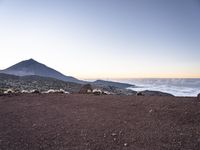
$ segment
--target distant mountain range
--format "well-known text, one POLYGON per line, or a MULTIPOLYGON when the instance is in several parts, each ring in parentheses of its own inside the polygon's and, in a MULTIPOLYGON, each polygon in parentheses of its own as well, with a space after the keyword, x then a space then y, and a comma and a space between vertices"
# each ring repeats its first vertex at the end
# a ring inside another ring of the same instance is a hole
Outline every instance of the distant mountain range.
MULTIPOLYGON (((60 80, 67 82, 72 82, 78 84, 85 84, 89 83, 95 86, 100 87, 107 87, 109 86, 119 88, 124 88, 122 89, 129 87, 134 86, 134 85, 123 83, 109 81, 99 80, 92 82, 88 82, 77 79, 71 76, 67 76, 45 65, 34 60, 35 59, 30 59, 28 60, 22 61, 4 70, 0 70, 0 73, 12 75, 19 76, 20 77, 15 77, 16 78, 25 79, 25 78, 29 78, 34 76, 47 77, 55 79, 60 80), (24 77, 24 78, 20 78, 21 75, 21 77, 24 77), (23 76, 28 76, 26 77, 23 76)), ((38 77, 34 77, 37 79, 38 79, 38 77)), ((11 77, 13 78, 12 76, 9 77, 11 77)), ((5 76, 4 74, 3 76, 5 76)), ((46 81, 46 78, 45 79, 46 81)))
POLYGON ((115 82, 111 81, 97 80, 92 83, 93 84, 100 87, 105 86, 110 86, 125 89, 123 88, 131 87, 135 86, 130 84, 124 83, 115 82))

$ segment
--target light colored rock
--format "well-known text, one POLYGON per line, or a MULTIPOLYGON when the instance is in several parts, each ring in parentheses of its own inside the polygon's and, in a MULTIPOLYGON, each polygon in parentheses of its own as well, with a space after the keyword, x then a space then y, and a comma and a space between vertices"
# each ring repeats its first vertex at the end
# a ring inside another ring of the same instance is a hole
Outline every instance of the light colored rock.
POLYGON ((62 89, 61 88, 58 92, 60 93, 69 94, 69 92, 62 89))
POLYGON ((110 134, 113 136, 114 136, 118 135, 115 133, 110 134))
POLYGON ((93 91, 91 89, 87 89, 87 93, 91 93, 93 91))
POLYGON ((152 113, 154 111, 151 109, 150 108, 149 113, 152 113))
POLYGON ((31 89, 30 93, 36 93, 34 94, 39 93, 40 93, 40 91, 36 89, 32 90, 31 89))
POLYGON ((26 90, 22 90, 21 93, 30 93, 30 91, 26 90))
POLYGON ((14 90, 10 89, 6 89, 8 90, 4 91, 4 94, 10 94, 15 93, 14 90))
POLYGON ((103 92, 99 89, 95 89, 91 92, 95 95, 101 95, 102 93, 103 92))
POLYGON ((58 90, 50 89, 47 91, 41 92, 46 94, 53 93, 61 93, 68 94, 70 93, 62 89, 58 90))
POLYGON ((107 91, 103 91, 102 94, 107 95, 111 95, 112 93, 107 91))
POLYGON ((46 94, 51 93, 55 93, 55 90, 51 89, 50 89, 47 91, 41 92, 46 94))

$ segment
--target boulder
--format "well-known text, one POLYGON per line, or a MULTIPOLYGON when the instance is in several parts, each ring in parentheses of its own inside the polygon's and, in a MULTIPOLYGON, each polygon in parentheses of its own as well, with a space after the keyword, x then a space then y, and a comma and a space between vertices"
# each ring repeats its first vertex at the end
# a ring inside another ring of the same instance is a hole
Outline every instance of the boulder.
POLYGON ((33 90, 31 90, 30 93, 37 94, 41 93, 40 92, 39 90, 35 89, 33 90))
POLYGON ((139 96, 145 96, 143 92, 137 92, 136 95, 139 96))
POLYGON ((58 92, 58 93, 69 94, 69 92, 62 89, 61 88, 58 92))
POLYGON ((102 94, 105 95, 111 95, 113 93, 106 91, 102 91, 102 94))
POLYGON ((4 91, 4 94, 11 94, 15 93, 14 90, 10 89, 6 89, 8 90, 4 91))
POLYGON ((85 84, 87 85, 83 85, 80 90, 79 93, 82 94, 91 94, 93 90, 91 85, 89 84, 85 84))
POLYGON ((21 93, 30 93, 30 91, 26 90, 22 90, 21 93))
POLYGON ((197 99, 200 103, 200 92, 197 96, 197 99))
POLYGON ((95 95, 102 95, 104 93, 99 89, 95 89, 91 92, 95 95))

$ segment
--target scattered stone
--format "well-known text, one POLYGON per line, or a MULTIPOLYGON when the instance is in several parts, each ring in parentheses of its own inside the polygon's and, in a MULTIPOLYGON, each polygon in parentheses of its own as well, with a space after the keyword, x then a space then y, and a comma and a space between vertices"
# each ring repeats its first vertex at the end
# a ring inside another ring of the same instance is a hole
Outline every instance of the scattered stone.
POLYGON ((106 135, 104 132, 104 137, 105 139, 106 135))
POLYGON ((128 147, 128 143, 124 143, 125 148, 127 145, 128 147))
POLYGON ((154 111, 151 109, 150 108, 149 113, 152 113, 154 111))
POLYGON ((110 134, 113 136, 114 136, 118 135, 115 133, 110 134))
POLYGON ((35 122, 32 126, 33 127, 37 126, 36 125, 35 122))

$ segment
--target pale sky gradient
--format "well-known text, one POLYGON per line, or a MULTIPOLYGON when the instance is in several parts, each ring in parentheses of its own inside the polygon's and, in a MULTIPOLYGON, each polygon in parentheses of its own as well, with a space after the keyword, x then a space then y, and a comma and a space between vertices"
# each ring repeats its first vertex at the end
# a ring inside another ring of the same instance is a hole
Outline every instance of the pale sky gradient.
POLYGON ((200 0, 0 0, 0 69, 6 68, 20 61, 32 58, 49 66, 67 75, 71 75, 80 79, 97 78, 122 78, 145 77, 200 77, 200 0))

